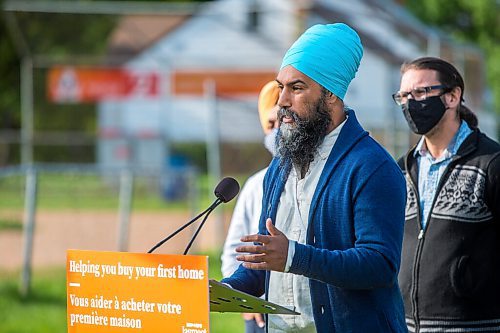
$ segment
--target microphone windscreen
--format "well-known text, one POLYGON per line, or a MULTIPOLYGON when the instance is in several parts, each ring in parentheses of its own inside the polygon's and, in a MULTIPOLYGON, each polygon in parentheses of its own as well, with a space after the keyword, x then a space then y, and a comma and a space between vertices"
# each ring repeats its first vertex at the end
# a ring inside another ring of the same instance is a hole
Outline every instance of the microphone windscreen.
POLYGON ((238 194, 240 187, 238 183, 235 179, 230 177, 227 177, 222 179, 216 187, 214 191, 215 196, 220 199, 223 203, 226 203, 230 201, 238 194))

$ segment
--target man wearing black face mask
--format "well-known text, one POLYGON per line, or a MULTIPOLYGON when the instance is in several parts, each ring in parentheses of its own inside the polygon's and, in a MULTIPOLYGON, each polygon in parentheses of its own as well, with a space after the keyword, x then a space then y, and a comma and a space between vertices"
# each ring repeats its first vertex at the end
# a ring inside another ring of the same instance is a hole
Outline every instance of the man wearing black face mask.
POLYGON ((500 145, 479 131, 476 116, 463 104, 464 84, 463 79, 455 67, 442 59, 426 57, 403 64, 400 91, 393 95, 395 102, 400 105, 411 130, 423 135, 418 144, 398 161, 405 174, 407 185, 407 199, 402 261, 399 279, 405 305, 406 321, 410 332, 500 332, 500 326, 500 211, 500 145))

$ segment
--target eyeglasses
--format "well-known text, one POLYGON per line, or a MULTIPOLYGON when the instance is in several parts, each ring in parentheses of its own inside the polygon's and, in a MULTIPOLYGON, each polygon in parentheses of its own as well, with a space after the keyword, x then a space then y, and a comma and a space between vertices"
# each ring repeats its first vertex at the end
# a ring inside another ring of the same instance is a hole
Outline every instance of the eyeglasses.
POLYGON ((405 104, 408 98, 408 95, 411 95, 413 99, 419 101, 423 100, 427 98, 427 94, 431 92, 432 90, 443 89, 448 89, 448 87, 444 85, 434 85, 432 86, 422 87, 418 87, 411 90, 412 91, 404 92, 397 92, 392 95, 393 100, 394 100, 397 105, 401 105, 405 104))

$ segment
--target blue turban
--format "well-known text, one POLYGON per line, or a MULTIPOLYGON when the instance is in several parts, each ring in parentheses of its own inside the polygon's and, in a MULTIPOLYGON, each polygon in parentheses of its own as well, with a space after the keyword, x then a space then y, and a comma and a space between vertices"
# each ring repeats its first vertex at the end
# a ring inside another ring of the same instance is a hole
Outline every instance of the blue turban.
POLYGON ((304 32, 285 54, 280 70, 289 65, 306 75, 331 92, 341 99, 344 99, 345 94, 350 83, 355 76, 359 66, 363 53, 363 48, 358 34, 351 28, 348 25, 341 23, 323 25, 319 24, 313 26, 304 32))

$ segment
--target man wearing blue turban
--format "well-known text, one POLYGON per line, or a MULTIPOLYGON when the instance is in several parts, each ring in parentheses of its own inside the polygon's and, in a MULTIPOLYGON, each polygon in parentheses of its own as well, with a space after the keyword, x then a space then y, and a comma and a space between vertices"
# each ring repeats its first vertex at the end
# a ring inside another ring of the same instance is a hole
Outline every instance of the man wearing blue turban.
POLYGON ((305 31, 286 53, 276 80, 280 88, 278 119, 280 124, 276 145, 277 155, 270 164, 265 178, 259 234, 245 236, 241 240, 249 243, 237 248, 238 260, 243 262, 235 273, 223 281, 235 288, 258 296, 265 294, 269 301, 295 309, 300 316, 269 315, 266 321, 268 332, 363 332, 407 332, 402 301, 397 280, 400 262, 406 197, 405 179, 394 160, 359 124, 353 110, 345 107, 343 100, 349 85, 358 69, 363 53, 361 42, 356 32, 346 24, 314 25, 305 31))

